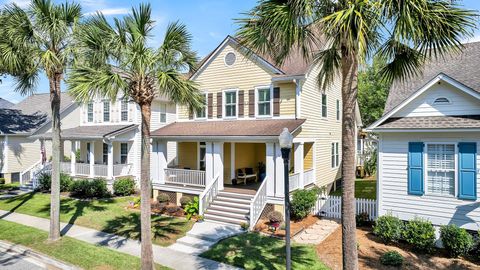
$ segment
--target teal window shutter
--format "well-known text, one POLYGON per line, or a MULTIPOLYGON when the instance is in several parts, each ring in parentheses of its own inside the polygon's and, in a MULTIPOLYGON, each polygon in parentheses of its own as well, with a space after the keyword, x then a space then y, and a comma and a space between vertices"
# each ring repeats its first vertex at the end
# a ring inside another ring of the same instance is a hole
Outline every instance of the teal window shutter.
POLYGON ((408 165, 408 194, 413 195, 424 195, 424 181, 423 156, 424 142, 409 142, 408 165))
POLYGON ((459 166, 458 177, 459 185, 458 198, 463 199, 472 200, 476 200, 477 196, 476 191, 477 187, 476 164, 476 159, 477 147, 476 143, 467 142, 463 142, 458 144, 459 152, 459 166))

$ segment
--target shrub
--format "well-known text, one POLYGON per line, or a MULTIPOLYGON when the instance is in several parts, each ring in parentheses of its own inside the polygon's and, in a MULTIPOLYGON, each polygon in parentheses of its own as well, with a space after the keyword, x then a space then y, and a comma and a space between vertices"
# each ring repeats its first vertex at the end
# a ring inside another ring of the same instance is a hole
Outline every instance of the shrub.
POLYGON ((380 261, 383 265, 390 266, 395 266, 397 267, 402 265, 404 260, 403 256, 396 251, 389 251, 385 253, 380 257, 380 261))
POLYGON ((77 180, 73 182, 70 189, 72 196, 82 198, 100 198, 110 196, 107 188, 106 181, 102 179, 95 179, 91 180, 85 179, 80 179, 82 180, 77 180))
MULTIPOLYGON (((48 173, 42 173, 39 177, 38 181, 38 185, 37 189, 43 192, 49 192, 51 189, 51 175, 48 173)), ((60 176, 60 191, 63 192, 70 191, 70 188, 73 182, 73 180, 69 175, 61 173, 60 176)))
POLYGON ((171 206, 167 206, 166 209, 167 213, 171 214, 175 214, 177 212, 181 210, 181 208, 179 206, 175 205, 169 205, 171 206))
POLYGON ((370 217, 368 213, 364 212, 360 213, 361 214, 356 215, 356 225, 359 226, 366 226, 371 224, 370 217))
POLYGON ((267 218, 268 218, 270 223, 279 223, 283 221, 283 216, 281 212, 277 211, 272 211, 267 214, 267 218))
POLYGON ((180 199, 180 204, 182 208, 185 208, 186 205, 192 201, 192 199, 191 198, 186 196, 182 196, 180 199))
POLYGON ((169 202, 170 198, 168 195, 169 194, 164 193, 160 193, 157 197, 157 201, 160 203, 165 203, 169 202))
POLYGON ((386 243, 392 242, 396 242, 401 239, 403 226, 403 222, 399 218, 389 215, 385 215, 380 217, 376 220, 374 225, 373 232, 386 243))
POLYGON ((464 255, 472 249, 474 243, 473 241, 473 237, 464 229, 453 224, 450 225, 441 226, 440 231, 440 237, 444 247, 448 253, 452 257, 456 257, 464 255))
POLYGON ((1 185, 5 184, 5 179, 4 178, 0 178, 0 183, 1 185))
POLYGON ((140 197, 136 197, 134 198, 132 203, 134 208, 139 208, 141 204, 141 199, 140 197))
POLYGON ((245 231, 248 230, 249 226, 249 224, 245 222, 241 222, 243 223, 240 223, 240 227, 243 228, 241 229, 245 231))
POLYGON ((435 230, 431 222, 420 218, 416 218, 406 223, 403 233, 403 238, 406 242, 410 244, 418 251, 424 251, 428 252, 432 250, 434 246, 436 238, 435 234, 435 230))
POLYGON ((113 187, 114 194, 118 196, 127 196, 133 194, 135 191, 135 182, 133 179, 129 178, 123 178, 114 182, 113 187))
POLYGON ((292 217, 296 219, 302 219, 306 217, 311 211, 315 204, 317 200, 318 193, 319 193, 318 189, 311 189, 309 190, 303 189, 297 190, 293 192, 291 204, 291 209, 292 217))
POLYGON ((185 206, 185 209, 184 209, 188 220, 190 220, 192 216, 200 214, 199 213, 199 201, 198 197, 194 197, 193 201, 192 201, 185 206))

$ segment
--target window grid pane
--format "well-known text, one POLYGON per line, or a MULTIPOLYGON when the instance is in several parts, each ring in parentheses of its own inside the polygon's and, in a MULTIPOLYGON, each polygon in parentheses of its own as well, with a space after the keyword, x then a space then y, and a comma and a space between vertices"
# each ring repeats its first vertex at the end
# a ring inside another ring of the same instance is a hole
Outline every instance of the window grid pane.
POLYGON ((110 102, 107 100, 103 102, 103 118, 104 122, 109 122, 110 120, 110 102))
POLYGON ((270 89, 268 88, 266 89, 259 89, 258 92, 258 115, 262 116, 269 115, 270 115, 270 89))
POLYGON ((454 196, 455 190, 455 145, 451 144, 429 144, 427 147, 427 190, 429 193, 441 195, 450 195, 454 196))
POLYGON ((87 113, 88 121, 89 122, 93 122, 93 103, 88 103, 87 113))
POLYGON ((128 121, 128 102, 124 100, 122 100, 121 103, 121 121, 128 121))
POLYGON ((322 94, 322 117, 327 117, 327 98, 326 94, 322 94))
POLYGON ((121 143, 120 146, 121 150, 120 148, 121 156, 121 164, 127 164, 128 162, 128 144, 126 143, 121 143))
POLYGON ((236 92, 227 92, 225 93, 226 101, 225 105, 226 115, 228 117, 235 117, 236 115, 236 92))

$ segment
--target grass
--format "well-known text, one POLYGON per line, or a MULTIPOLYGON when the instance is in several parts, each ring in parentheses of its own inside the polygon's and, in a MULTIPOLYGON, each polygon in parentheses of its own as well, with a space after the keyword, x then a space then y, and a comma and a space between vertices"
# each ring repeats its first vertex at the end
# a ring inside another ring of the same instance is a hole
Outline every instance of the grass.
MULTIPOLYGON (((285 245, 283 240, 270 237, 262 236, 256 233, 248 233, 226 239, 221 241, 215 245, 209 250, 200 255, 200 256, 246 269, 285 269, 285 245)), ((309 270, 316 269, 316 270, 329 269, 319 259, 316 253, 314 246, 302 245, 292 245, 292 269, 300 270, 302 269, 309 270)))
MULTIPOLYGON (((357 179, 355 182, 355 198, 360 198, 371 199, 375 200, 376 198, 376 180, 371 180, 357 179)), ((342 194, 342 188, 338 188, 337 190, 331 193, 331 195, 336 196, 341 196, 342 194)))
POLYGON ((10 184, 0 184, 0 194, 7 193, 10 191, 14 190, 19 189, 20 185, 17 183, 12 183, 10 184))
MULTIPOLYGON (((87 269, 140 269, 140 259, 136 257, 118 252, 104 247, 92 245, 69 237, 64 237, 60 240, 53 243, 47 242, 48 233, 31 227, 30 227, 11 222, 0 220, 0 239, 25 246, 56 259, 87 269)), ((156 269, 165 270, 169 268, 157 265, 156 269)))
MULTIPOLYGON (((82 226, 135 239, 139 239, 140 225, 140 212, 137 210, 125 209, 134 197, 124 197, 93 200, 80 200, 63 197, 61 200, 61 210, 60 221, 82 226)), ((50 210, 50 195, 42 193, 27 193, 10 199, 0 200, 0 209, 44 218, 49 218, 50 210)), ((179 238, 185 235, 188 230, 193 226, 193 222, 180 218, 152 215, 152 226, 153 242, 158 245, 167 246, 173 243, 179 238)))

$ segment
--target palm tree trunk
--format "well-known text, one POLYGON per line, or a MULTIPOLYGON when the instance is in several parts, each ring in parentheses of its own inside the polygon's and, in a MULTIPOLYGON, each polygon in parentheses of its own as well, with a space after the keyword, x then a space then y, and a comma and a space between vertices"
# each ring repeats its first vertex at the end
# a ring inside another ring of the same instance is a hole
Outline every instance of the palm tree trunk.
POLYGON ((356 235, 355 204, 354 190, 355 178, 355 135, 356 131, 355 114, 355 110, 357 99, 357 77, 358 63, 355 56, 350 53, 344 48, 342 48, 342 91, 343 109, 342 142, 342 175, 343 179, 342 196, 342 240, 343 262, 343 269, 354 270, 358 269, 358 257, 356 235))
POLYGON ((152 246, 151 223, 151 195, 150 172, 150 129, 151 107, 151 102, 140 104, 142 116, 142 122, 141 129, 142 133, 141 162, 141 180, 140 184, 141 196, 141 260, 142 270, 152 270, 154 267, 152 246))
POLYGON ((59 218, 60 206, 60 147, 61 135, 60 112, 61 93, 60 86, 61 74, 56 73, 49 79, 50 89, 50 98, 52 114, 52 161, 51 184, 51 195, 50 218, 50 222, 49 241, 55 241, 60 239, 60 222, 59 218))

